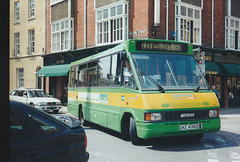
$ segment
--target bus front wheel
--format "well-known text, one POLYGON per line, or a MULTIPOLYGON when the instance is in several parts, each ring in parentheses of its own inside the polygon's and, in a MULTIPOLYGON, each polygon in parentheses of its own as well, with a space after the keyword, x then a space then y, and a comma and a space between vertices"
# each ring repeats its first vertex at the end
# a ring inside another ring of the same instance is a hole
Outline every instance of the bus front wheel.
POLYGON ((132 118, 134 117, 130 117, 130 129, 129 127, 130 131, 130 139, 133 145, 139 145, 141 141, 141 140, 137 135, 136 123, 134 119, 132 118))
POLYGON ((193 141, 198 142, 200 142, 202 139, 204 134, 195 134, 197 135, 193 135, 193 141))

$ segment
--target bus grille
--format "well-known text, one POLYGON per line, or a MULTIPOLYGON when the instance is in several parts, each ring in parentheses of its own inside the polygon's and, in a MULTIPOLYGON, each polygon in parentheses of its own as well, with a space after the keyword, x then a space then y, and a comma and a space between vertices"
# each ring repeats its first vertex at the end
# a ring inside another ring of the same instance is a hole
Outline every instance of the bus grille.
POLYGON ((207 119, 209 116, 209 110, 193 110, 191 111, 174 111, 164 112, 164 117, 165 121, 186 120, 192 120, 203 119, 207 119))

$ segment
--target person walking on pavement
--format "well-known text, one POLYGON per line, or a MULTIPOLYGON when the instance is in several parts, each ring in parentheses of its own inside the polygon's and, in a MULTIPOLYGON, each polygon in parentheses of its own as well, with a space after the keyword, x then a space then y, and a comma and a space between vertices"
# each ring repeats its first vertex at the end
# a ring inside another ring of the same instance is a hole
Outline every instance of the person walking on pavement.
POLYGON ((212 89, 215 93, 218 99, 218 92, 214 84, 212 87, 212 89))

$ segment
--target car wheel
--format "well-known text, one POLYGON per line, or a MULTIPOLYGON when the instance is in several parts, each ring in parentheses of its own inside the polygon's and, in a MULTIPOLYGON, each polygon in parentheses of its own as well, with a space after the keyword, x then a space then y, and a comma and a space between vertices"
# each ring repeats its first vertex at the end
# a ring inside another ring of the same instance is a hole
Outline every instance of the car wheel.
POLYGON ((30 103, 30 106, 35 107, 34 103, 30 103))
POLYGON ((58 110, 53 110, 53 113, 58 113, 60 111, 58 110))
POLYGON ((130 117, 130 138, 133 145, 139 145, 141 141, 141 140, 137 135, 136 123, 134 119, 132 118, 134 117, 130 117))

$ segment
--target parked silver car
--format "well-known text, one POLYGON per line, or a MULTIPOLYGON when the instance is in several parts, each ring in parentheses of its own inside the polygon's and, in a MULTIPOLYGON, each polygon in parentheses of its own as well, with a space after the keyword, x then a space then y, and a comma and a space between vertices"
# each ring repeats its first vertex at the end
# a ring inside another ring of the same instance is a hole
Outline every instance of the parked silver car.
POLYGON ((9 99, 13 101, 17 101, 19 102, 28 104, 36 108, 46 111, 53 111, 54 113, 58 113, 59 109, 61 109, 62 106, 61 101, 49 95, 48 94, 47 92, 41 89, 30 89, 21 88, 17 89, 14 89, 10 92, 9 99))

